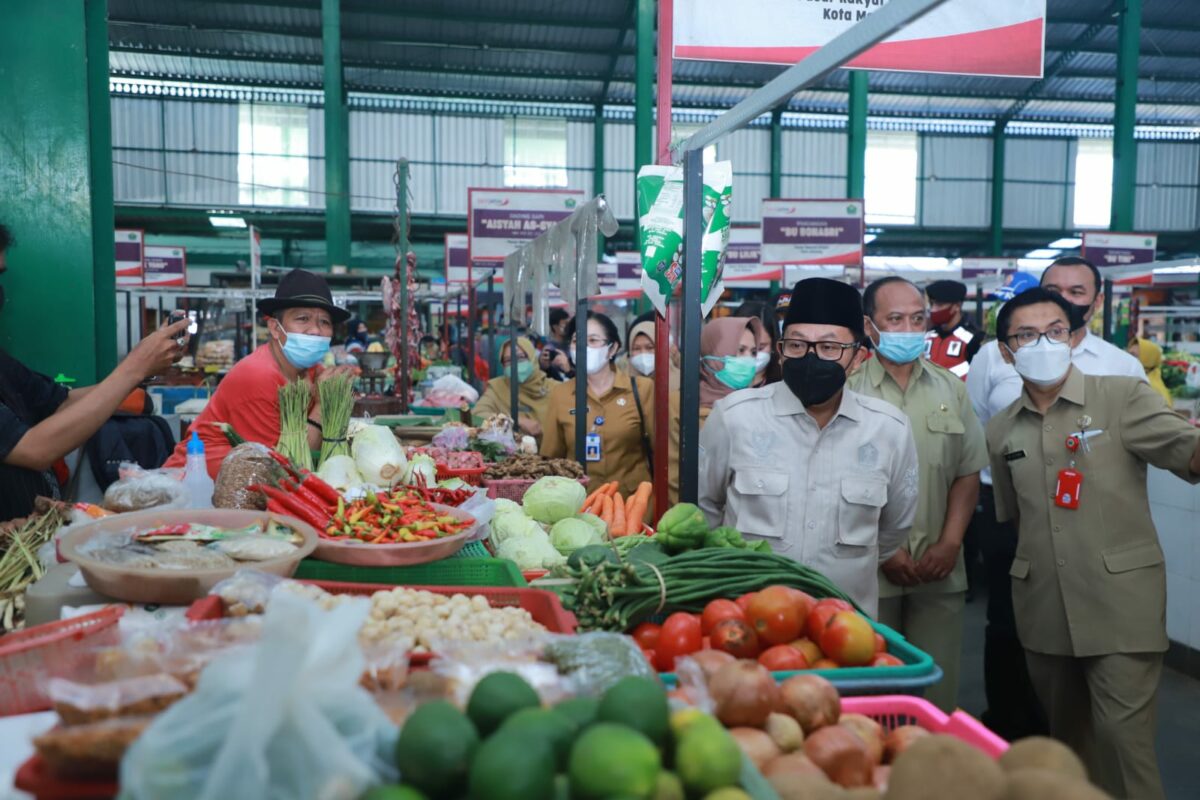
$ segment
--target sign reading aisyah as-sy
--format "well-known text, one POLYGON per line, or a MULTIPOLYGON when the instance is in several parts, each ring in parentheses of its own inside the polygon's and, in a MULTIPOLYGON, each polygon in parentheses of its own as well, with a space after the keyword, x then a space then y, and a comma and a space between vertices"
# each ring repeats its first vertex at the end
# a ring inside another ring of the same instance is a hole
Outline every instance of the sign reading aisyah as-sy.
MULTIPOLYGON (((949 0, 846 64, 850 68, 898 71, 1025 77, 1042 76, 1046 0, 949 0)), ((888 0, 661 0, 673 3, 674 58, 686 59, 787 64, 798 63, 883 5, 888 0)))

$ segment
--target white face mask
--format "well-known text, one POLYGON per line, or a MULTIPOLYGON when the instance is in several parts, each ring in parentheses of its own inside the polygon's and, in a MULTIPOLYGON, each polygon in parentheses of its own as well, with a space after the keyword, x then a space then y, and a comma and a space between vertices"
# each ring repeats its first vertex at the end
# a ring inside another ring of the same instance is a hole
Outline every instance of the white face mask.
POLYGON ((653 374, 655 366, 655 355, 652 353, 641 353, 630 357, 629 360, 634 369, 641 374, 648 376, 653 374))
POLYGON ((587 347, 587 373, 591 375, 595 374, 605 368, 609 362, 608 353, 609 348, 606 346, 597 348, 587 347))
POLYGON ((766 351, 760 351, 755 355, 756 365, 756 373, 760 373, 764 371, 770 362, 770 353, 766 351))
POLYGON ((1043 338, 1033 345, 1020 348, 1014 352, 1014 367, 1021 377, 1038 386, 1051 386, 1059 382, 1067 372, 1071 364, 1071 348, 1069 343, 1056 343, 1043 338))

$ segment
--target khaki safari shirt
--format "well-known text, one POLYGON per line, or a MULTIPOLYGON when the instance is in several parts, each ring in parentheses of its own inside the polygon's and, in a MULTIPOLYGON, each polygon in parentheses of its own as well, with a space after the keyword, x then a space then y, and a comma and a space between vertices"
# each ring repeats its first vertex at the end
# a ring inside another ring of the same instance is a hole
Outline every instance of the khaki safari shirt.
MULTIPOLYGON (((951 372, 923 358, 916 361, 906 390, 902 391, 877 357, 868 360, 850 379, 848 385, 859 393, 886 401, 904 412, 910 420, 920 469, 917 512, 905 547, 916 562, 940 539, 947 509, 950 489, 955 480, 981 471, 989 463, 984 432, 972 408, 965 383, 951 372)), ((894 597, 906 594, 965 592, 968 586, 962 550, 949 577, 934 583, 923 583, 913 587, 900 587, 888 581, 880 571, 880 597, 894 597)))
POLYGON ((1019 529, 1017 553, 1010 571, 1019 637, 1027 650, 1050 655, 1084 657, 1116 653, 1157 652, 1166 651, 1165 610, 1166 588, 1164 558, 1150 512, 1146 486, 1146 463, 1171 471, 1191 483, 1200 482, 1200 475, 1190 474, 1189 462, 1200 438, 1200 431, 1166 408, 1161 397, 1142 380, 1124 376, 1088 377, 1073 366, 1058 398, 1044 416, 1037 411, 1025 390, 1016 402, 992 418, 987 429, 998 521, 1017 520, 1019 529), (1060 508, 1055 502, 1058 473, 1072 463, 1082 475, 1078 509, 1060 508), (1095 434, 1087 438, 1088 451, 1068 452, 1066 437, 1082 430, 1095 434))
POLYGON ((874 616, 878 605, 877 568, 906 541, 918 503, 918 461, 908 418, 895 406, 845 389, 836 416, 822 430, 787 386, 781 383, 737 392, 717 402, 700 434, 699 504, 711 525, 731 525, 752 539, 767 539, 774 550, 823 573, 874 616))
MULTIPOLYGON (((601 459, 586 464, 590 487, 594 489, 607 482, 618 481, 621 494, 627 495, 635 491, 640 483, 651 479, 642 439, 643 430, 632 388, 632 377, 618 370, 612 388, 601 398, 588 388, 587 433, 598 433, 601 441, 601 459)), ((554 385, 551 390, 546 417, 542 422, 543 438, 540 451, 543 456, 559 458, 575 458, 575 379, 554 385)), ((648 441, 653 442, 654 387, 650 379, 636 378, 648 441)))

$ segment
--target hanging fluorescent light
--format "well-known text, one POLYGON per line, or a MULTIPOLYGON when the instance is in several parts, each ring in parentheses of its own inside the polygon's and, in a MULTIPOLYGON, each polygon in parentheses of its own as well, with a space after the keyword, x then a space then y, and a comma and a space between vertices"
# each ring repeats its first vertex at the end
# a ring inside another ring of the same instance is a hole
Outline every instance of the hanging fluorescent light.
POLYGON ((1064 250, 1079 248, 1082 244, 1082 239, 1078 238, 1061 238, 1049 244, 1047 248, 1054 248, 1064 250))
POLYGON ((1025 259, 1052 259, 1060 255, 1062 251, 1059 249, 1042 248, 1033 250, 1025 254, 1025 259))
POLYGON ((247 228, 247 224, 243 218, 239 216, 210 216, 208 218, 211 225, 218 228, 230 228, 243 229, 247 228))

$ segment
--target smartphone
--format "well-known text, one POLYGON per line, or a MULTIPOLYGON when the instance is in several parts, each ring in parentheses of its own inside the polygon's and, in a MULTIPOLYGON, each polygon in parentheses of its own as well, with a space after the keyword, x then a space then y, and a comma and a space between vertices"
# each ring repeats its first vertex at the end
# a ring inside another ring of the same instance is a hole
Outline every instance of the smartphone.
MULTIPOLYGON (((187 311, 180 309, 176 309, 170 313, 167 324, 169 326, 177 323, 185 319, 189 319, 190 323, 186 329, 187 336, 195 335, 198 331, 197 311, 187 311)), ((176 341, 181 347, 186 343, 186 336, 181 335, 177 337, 176 341)))

